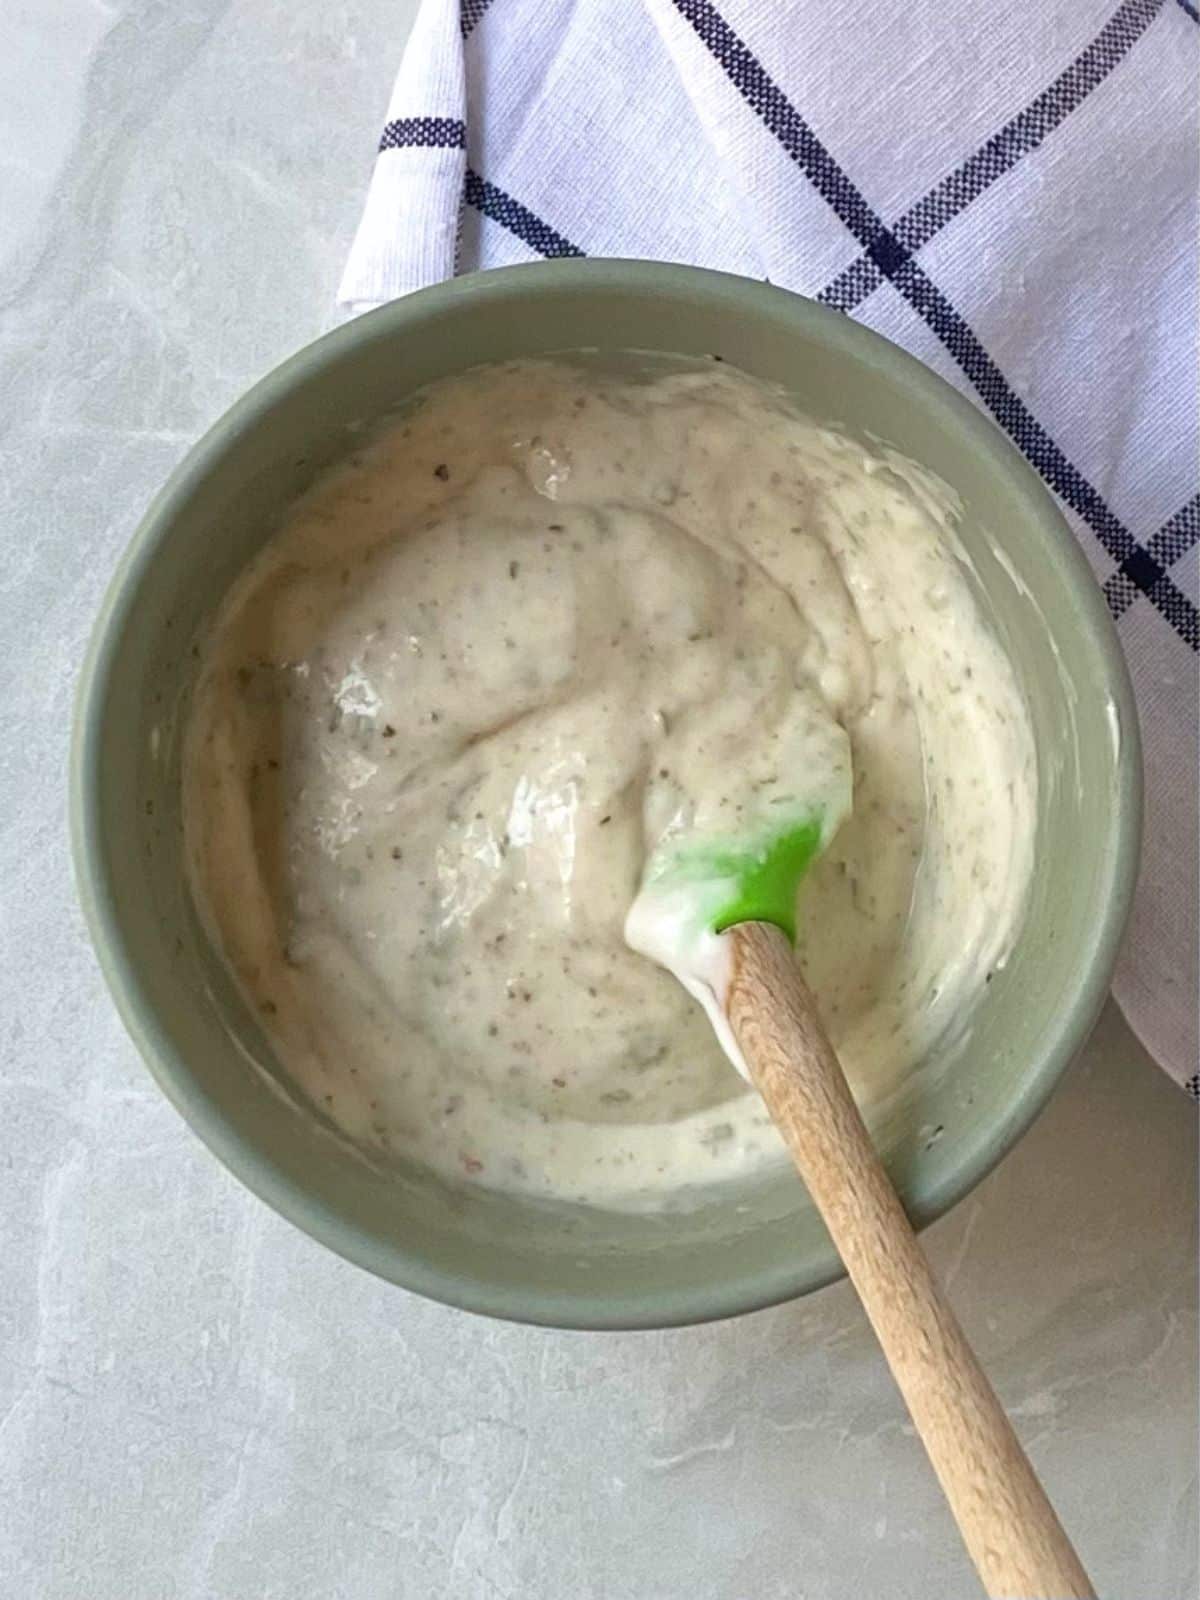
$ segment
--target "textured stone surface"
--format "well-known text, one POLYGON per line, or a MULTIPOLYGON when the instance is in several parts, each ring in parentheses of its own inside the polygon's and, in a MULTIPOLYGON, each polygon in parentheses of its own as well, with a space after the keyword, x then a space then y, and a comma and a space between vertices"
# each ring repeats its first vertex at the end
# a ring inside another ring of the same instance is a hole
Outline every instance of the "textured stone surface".
MULTIPOLYGON (((494 1326, 410 1298, 341 1263, 267 1212, 216 1166, 153 1088, 116 1021, 84 939, 65 850, 63 778, 72 683, 102 586, 146 499, 191 440, 254 377, 326 326, 411 0, 36 0, 0 11, 0 675, 7 735, 0 759, 0 1594, 36 1600, 241 1600, 456 1596, 633 1600, 964 1596, 975 1591, 943 1506, 846 1286, 777 1311, 703 1330, 598 1338, 494 1326)), ((1122 1600, 1177 1600, 1196 1593, 1195 1116, 1109 1012, 1084 1059, 1020 1150, 927 1238, 957 1305, 1104 1594, 1122 1600)))

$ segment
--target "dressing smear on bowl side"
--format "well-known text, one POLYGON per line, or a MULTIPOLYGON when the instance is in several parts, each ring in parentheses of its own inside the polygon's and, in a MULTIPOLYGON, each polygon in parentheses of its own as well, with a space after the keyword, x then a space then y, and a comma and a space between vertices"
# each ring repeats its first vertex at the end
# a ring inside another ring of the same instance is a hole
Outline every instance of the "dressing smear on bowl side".
MULTIPOLYGON (((889 1095, 948 1032, 962 1026, 1018 932, 1033 856, 1037 780, 1032 734, 1012 667, 979 609, 964 571, 951 492, 919 468, 799 417, 778 393, 721 365, 629 379, 558 361, 487 368, 438 384, 296 503, 221 607, 206 647, 184 752, 185 835, 192 890, 205 922, 272 1043, 282 1072, 331 1121, 366 1148, 496 1188, 617 1207, 672 1205, 712 1181, 751 1175, 785 1159, 760 1101, 729 1065, 696 1001, 623 936, 649 852, 699 819, 753 820, 802 785, 827 794, 840 825, 803 885, 797 950, 855 1091, 864 1105, 889 1095)), ((637 942, 680 936, 664 921, 637 942)))

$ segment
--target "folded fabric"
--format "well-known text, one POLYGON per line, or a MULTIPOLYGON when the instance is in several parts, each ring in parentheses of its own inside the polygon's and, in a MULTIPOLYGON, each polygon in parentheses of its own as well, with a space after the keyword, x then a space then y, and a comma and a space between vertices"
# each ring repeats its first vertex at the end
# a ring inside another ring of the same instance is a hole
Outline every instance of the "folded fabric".
POLYGON ((1150 1051, 1197 1096, 1197 902, 1198 400, 1196 368, 1198 13, 1189 0, 1077 0, 1070 5, 982 0, 719 0, 423 0, 393 91, 365 208, 340 291, 345 305, 362 310, 456 273, 543 257, 591 254, 681 260, 768 279, 853 315, 913 352, 991 414, 1055 492, 1101 583, 1130 663, 1141 716, 1147 776, 1146 840, 1136 903, 1115 983, 1116 996, 1150 1051))

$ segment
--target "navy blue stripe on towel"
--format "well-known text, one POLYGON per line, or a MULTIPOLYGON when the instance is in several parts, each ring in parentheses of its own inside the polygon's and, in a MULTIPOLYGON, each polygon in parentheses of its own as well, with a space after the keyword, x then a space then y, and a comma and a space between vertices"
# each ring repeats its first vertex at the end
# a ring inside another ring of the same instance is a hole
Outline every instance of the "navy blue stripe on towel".
POLYGON ((1155 534, 1147 542, 1147 550, 1154 559, 1161 561, 1164 566, 1171 566, 1200 541, 1200 493, 1188 502, 1155 534))
MULTIPOLYGON (((1167 582, 1166 570, 1200 542, 1200 494, 1188 502, 1147 541, 1144 548, 1138 547, 1105 582, 1104 591, 1110 610, 1117 619, 1127 611, 1139 592, 1155 596, 1167 582)), ((1169 593, 1164 593, 1159 608, 1169 615, 1167 608, 1176 613, 1178 620, 1171 618, 1181 635, 1195 648, 1200 648, 1200 635, 1196 629, 1194 612, 1189 616, 1182 611, 1169 593)))
POLYGON ((540 255, 547 258, 582 257, 584 252, 518 201, 468 168, 465 184, 465 201, 483 215, 506 229, 540 255))
MULTIPOLYGON (((1126 0, 1083 52, 1032 102, 897 221, 892 230, 899 241, 910 250, 918 250, 1025 155, 1034 150, 1113 72, 1164 6, 1165 0, 1126 0)), ((843 311, 852 311, 882 283, 884 274, 867 259, 862 257, 824 289, 817 298, 843 311)))
POLYGON ((477 26, 490 6, 493 0, 461 0, 460 15, 460 31, 463 39, 468 38, 477 26))
POLYGON ((465 124, 462 119, 438 117, 407 117, 387 122, 380 139, 379 152, 393 149, 424 148, 465 149, 466 139, 465 124))
POLYGON ((1200 649, 1200 615, 1154 559, 1138 562, 1141 547, 1079 470, 1069 460, 1015 392, 972 329, 916 261, 911 252, 872 210, 867 201, 752 53, 708 0, 671 0, 728 75, 734 87, 788 153, 881 272, 921 316, 970 381, 988 410, 1057 494, 1088 524, 1105 550, 1193 649, 1200 649))

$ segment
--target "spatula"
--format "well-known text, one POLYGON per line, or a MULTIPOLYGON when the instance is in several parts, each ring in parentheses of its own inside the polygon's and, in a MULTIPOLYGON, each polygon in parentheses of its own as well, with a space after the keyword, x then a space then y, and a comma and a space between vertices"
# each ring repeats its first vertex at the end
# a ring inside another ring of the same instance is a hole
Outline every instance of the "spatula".
POLYGON ((772 823, 760 813, 758 826, 733 838, 677 833, 653 853, 626 931, 630 944, 666 964, 704 1004, 728 1052, 759 1091, 827 1228, 866 1311, 988 1595, 999 1600, 1082 1600, 1095 1593, 986 1376, 944 1298, 862 1119, 792 950, 799 880, 841 819, 801 807, 772 823))

